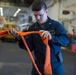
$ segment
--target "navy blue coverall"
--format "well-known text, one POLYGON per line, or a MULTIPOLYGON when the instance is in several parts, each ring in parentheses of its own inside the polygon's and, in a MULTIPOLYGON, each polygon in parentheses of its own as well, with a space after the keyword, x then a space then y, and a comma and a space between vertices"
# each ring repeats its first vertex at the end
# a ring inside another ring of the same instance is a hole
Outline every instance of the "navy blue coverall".
MULTIPOLYGON (((69 42, 69 41, 66 30, 64 28, 60 23, 56 21, 51 19, 48 17, 48 19, 44 27, 45 28, 41 28, 41 27, 38 23, 38 22, 35 23, 29 27, 28 31, 35 31, 44 30, 48 30, 52 36, 52 40, 49 40, 50 51, 51 53, 50 52, 51 58, 51 63, 53 74, 54 75, 64 75, 64 71, 62 65, 62 57, 61 50, 61 46, 67 46, 69 42)), ((42 74, 43 75, 44 75, 44 70, 43 72, 45 58, 45 54, 46 50, 45 46, 42 41, 40 36, 38 35, 40 34, 32 34, 25 37, 25 38, 31 51, 34 51, 35 59, 35 61, 39 69, 42 74)), ((38 75, 34 67, 33 66, 31 75, 38 75)), ((20 40, 19 43, 20 48, 26 49, 25 48, 23 44, 22 40, 20 40)))

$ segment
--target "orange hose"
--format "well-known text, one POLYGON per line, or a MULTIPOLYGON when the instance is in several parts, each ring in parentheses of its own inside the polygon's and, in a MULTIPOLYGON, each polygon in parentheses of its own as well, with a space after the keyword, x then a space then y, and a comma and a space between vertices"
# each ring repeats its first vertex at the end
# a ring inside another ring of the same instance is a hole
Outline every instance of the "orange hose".
MULTIPOLYGON (((52 69, 50 63, 51 65, 50 56, 50 48, 48 44, 48 36, 45 40, 44 37, 41 37, 44 44, 45 44, 46 48, 46 54, 44 68, 44 75, 52 75, 52 69)), ((26 41, 23 36, 25 36, 29 34, 37 34, 41 35, 41 32, 36 31, 28 32, 18 32, 15 30, 16 33, 19 34, 27 50, 33 64, 35 68, 39 75, 42 75, 39 70, 35 62, 31 52, 30 51, 30 50, 26 42, 26 41)), ((6 36, 8 33, 8 31, 2 31, 4 32, 0 32, 0 37, 6 36)))
POLYGON ((0 34, 0 38, 5 36, 8 35, 8 31, 7 30, 5 31, 1 31, 0 34))
MULTIPOLYGON (((46 54, 44 67, 44 75, 52 75, 52 69, 50 63, 51 65, 50 56, 50 48, 48 44, 48 36, 45 40, 43 37, 41 37, 43 42, 46 46, 46 54)), ((23 41, 25 46, 27 49, 33 64, 34 64, 34 66, 37 71, 39 75, 41 75, 41 74, 38 69, 32 56, 30 50, 29 50, 25 40, 24 37, 21 36, 24 36, 30 34, 37 34, 41 35, 41 32, 35 31, 31 31, 33 32, 15 32, 20 35, 23 41)))

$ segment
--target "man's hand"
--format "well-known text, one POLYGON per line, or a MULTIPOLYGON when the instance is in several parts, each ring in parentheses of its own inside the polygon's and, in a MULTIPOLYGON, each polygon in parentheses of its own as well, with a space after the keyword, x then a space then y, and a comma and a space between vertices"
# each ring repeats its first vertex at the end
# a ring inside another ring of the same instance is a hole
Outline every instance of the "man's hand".
POLYGON ((10 35, 11 35, 19 39, 20 39, 20 36, 17 34, 15 29, 13 28, 11 28, 9 34, 10 35))
POLYGON ((48 37, 50 41, 52 38, 52 37, 49 31, 45 30, 40 30, 41 33, 42 31, 42 35, 40 35, 44 37, 44 38, 48 37))

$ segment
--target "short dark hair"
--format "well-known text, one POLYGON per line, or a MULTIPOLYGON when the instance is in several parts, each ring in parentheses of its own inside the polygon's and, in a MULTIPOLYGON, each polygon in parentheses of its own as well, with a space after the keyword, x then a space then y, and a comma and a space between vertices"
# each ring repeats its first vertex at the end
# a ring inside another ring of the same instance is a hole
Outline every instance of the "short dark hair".
POLYGON ((40 11, 42 9, 46 10, 47 8, 47 7, 44 1, 40 0, 35 0, 32 5, 32 11, 40 11))

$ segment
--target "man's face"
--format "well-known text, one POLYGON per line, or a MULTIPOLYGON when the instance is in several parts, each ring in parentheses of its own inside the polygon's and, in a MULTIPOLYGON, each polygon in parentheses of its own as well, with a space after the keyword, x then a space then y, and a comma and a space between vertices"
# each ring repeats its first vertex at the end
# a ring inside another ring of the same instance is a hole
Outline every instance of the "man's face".
POLYGON ((48 11, 43 9, 39 10, 41 11, 33 11, 35 17, 38 23, 41 24, 45 23, 47 20, 47 15, 48 11))

